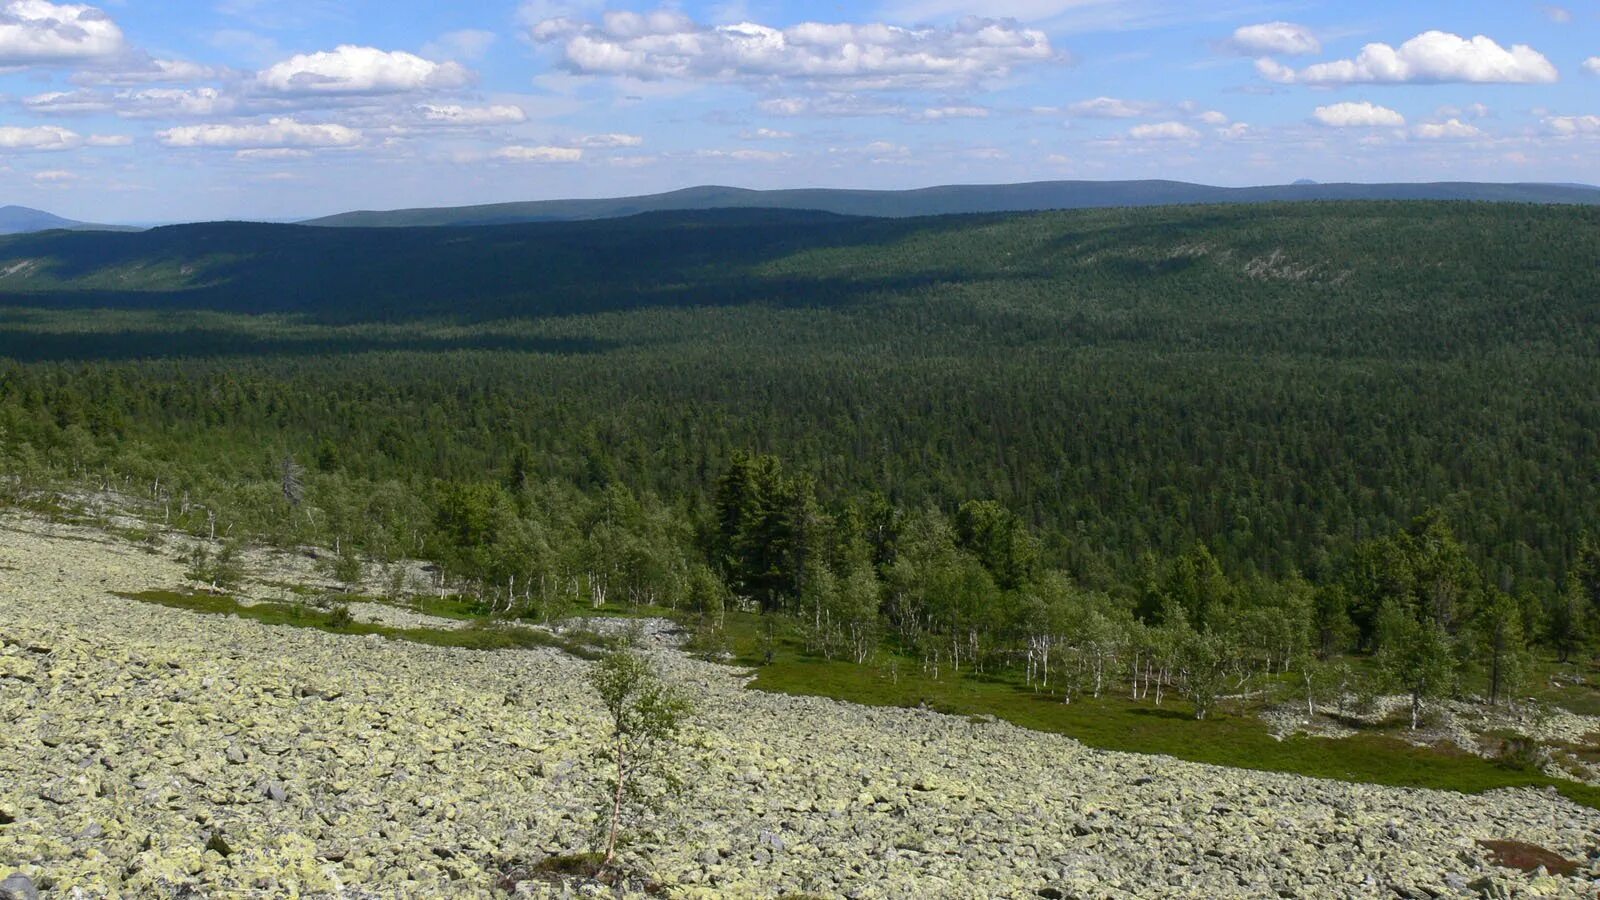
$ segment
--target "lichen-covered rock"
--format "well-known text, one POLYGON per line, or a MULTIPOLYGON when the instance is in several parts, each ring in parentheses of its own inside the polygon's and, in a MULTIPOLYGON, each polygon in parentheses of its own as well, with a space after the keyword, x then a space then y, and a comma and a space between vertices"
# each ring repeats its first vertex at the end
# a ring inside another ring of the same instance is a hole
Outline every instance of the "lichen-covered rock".
MULTIPOLYGON (((588 847, 603 772, 592 764, 592 743, 604 725, 584 679, 587 663, 547 650, 481 653, 206 617, 120 599, 107 592, 170 588, 182 582, 183 564, 84 531, 13 518, 0 523, 0 863, 33 878, 45 900, 73 897, 492 897, 506 873, 588 847)), ((1161 897, 1592 896, 1596 870, 1558 876, 1491 867, 1477 841, 1513 837, 1581 861, 1600 845, 1600 814, 1540 790, 1500 791, 1481 796, 1347 784, 1087 749, 1070 740, 1000 723, 749 692, 740 673, 661 648, 656 654, 668 676, 696 696, 700 710, 684 751, 691 787, 670 818, 650 823, 628 853, 674 897, 1042 897, 1161 897)), ((522 896, 580 896, 585 891, 523 880, 514 889, 522 896)))
POLYGON ((32 880, 26 876, 19 873, 15 873, 0 882, 0 900, 39 900, 39 894, 32 880))

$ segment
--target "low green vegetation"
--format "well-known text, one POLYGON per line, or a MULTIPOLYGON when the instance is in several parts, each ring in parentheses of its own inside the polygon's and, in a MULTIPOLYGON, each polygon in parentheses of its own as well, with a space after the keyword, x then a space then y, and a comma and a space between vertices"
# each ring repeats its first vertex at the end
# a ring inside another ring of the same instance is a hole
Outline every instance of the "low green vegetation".
POLYGON ((1391 723, 1343 739, 1299 736, 1277 740, 1257 714, 1267 699, 1284 696, 1277 685, 1262 686, 1266 692, 1251 698, 1225 700, 1220 712, 1203 721, 1195 720, 1191 703, 1177 696, 1159 706, 1132 700, 1124 693, 1078 698, 1066 704, 1060 694, 1030 687, 1008 674, 927 677, 913 658, 888 656, 869 666, 808 655, 799 637, 782 638, 771 663, 764 662, 760 622, 755 616, 730 616, 726 630, 739 662, 756 670, 752 688, 779 693, 828 697, 868 705, 927 708, 948 714, 999 718, 1034 730, 1063 734, 1098 749, 1165 755, 1196 762, 1359 782, 1475 793, 1506 787, 1553 787, 1575 802, 1600 809, 1600 788, 1546 776, 1539 771, 1473 755, 1445 742, 1421 747, 1404 740, 1404 723, 1391 723))
POLYGON ((581 632, 574 637, 559 636, 547 631, 482 620, 460 628, 399 628, 358 621, 353 618, 347 605, 337 603, 326 609, 300 603, 261 602, 245 603, 227 595, 176 591, 150 591, 119 595, 129 599, 209 615, 229 615, 270 625, 310 628, 336 634, 369 635, 435 646, 488 651, 546 647, 558 649, 585 658, 596 658, 603 648, 581 640, 581 632))

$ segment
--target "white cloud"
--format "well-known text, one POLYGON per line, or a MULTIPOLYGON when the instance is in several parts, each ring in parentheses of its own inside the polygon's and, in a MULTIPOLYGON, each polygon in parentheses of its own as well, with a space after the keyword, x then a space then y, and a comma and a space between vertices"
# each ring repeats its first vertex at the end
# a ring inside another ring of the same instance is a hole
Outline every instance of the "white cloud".
POLYGON ((1456 118, 1452 118, 1442 123, 1425 123, 1417 126, 1413 132, 1415 137, 1428 140, 1462 140, 1483 137, 1485 132, 1475 126, 1463 122, 1456 118))
POLYGON ((1067 111, 1074 116, 1090 118, 1132 118, 1145 115, 1153 111, 1155 105, 1147 102, 1125 100, 1103 96, 1071 104, 1067 111))
POLYGON ((729 159, 737 161, 771 163, 777 162, 790 158, 793 154, 777 151, 747 150, 700 150, 695 153, 696 157, 711 159, 729 159))
POLYGON ((70 115, 107 112, 112 108, 109 97, 89 91, 72 91, 70 92, 49 92, 23 98, 22 104, 29 112, 42 115, 70 115))
POLYGON ((986 108, 977 106, 946 106, 944 107, 928 108, 921 111, 917 116, 922 119, 932 121, 951 119, 963 119, 986 118, 990 115, 990 110, 986 108))
POLYGON ((1231 46, 1239 52, 1252 55, 1304 55, 1320 53, 1322 49, 1321 42, 1307 26, 1281 21, 1239 27, 1233 34, 1231 46))
POLYGON ((862 89, 969 84, 1008 75, 1017 66, 1057 59, 1046 34, 1013 21, 967 17, 948 27, 903 27, 878 23, 802 23, 779 29, 749 22, 715 27, 703 25, 676 11, 662 10, 650 13, 607 11, 597 23, 562 17, 535 22, 529 32, 534 42, 560 45, 563 66, 577 74, 713 81, 790 79, 849 85, 862 89))
POLYGON ((334 50, 293 56, 258 73, 256 83, 267 90, 288 94, 388 94, 464 87, 473 80, 470 71, 456 62, 437 63, 404 51, 385 51, 365 46, 341 45, 334 50))
POLYGON ((1465 106, 1446 105, 1438 108, 1435 114, 1440 118, 1471 118, 1480 119, 1492 117, 1493 113, 1489 107, 1482 103, 1473 103, 1465 106))
POLYGON ((909 111, 904 106, 861 97, 851 94, 830 94, 817 96, 773 98, 759 102, 756 107, 764 113, 787 117, 865 117, 906 115, 909 111))
POLYGON ((277 161, 308 158, 314 155, 312 151, 294 148, 279 147, 281 148, 263 148, 239 150, 234 154, 234 158, 244 161, 277 161))
POLYGON ((136 53, 126 58, 118 58, 113 64, 103 67, 88 69, 75 73, 70 79, 73 83, 83 85, 127 85, 189 82, 216 79, 224 76, 227 71, 187 61, 153 58, 141 53, 136 53))
POLYGON ((573 143, 580 147, 599 149, 609 149, 641 146, 644 142, 642 137, 636 135, 611 133, 583 136, 573 143))
POLYGON ((1149 124, 1136 126, 1129 130, 1128 135, 1137 140, 1193 140, 1200 137, 1200 133, 1191 127, 1179 122, 1165 122, 1157 124, 1149 124))
POLYGON ((38 172, 33 175, 33 181, 43 184, 55 184, 66 183, 79 180, 80 176, 73 172, 62 170, 48 170, 38 172))
POLYGON ((28 111, 43 115, 67 115, 111 112, 125 118, 214 116, 232 111, 236 101, 213 88, 200 88, 189 90, 173 88, 147 88, 138 90, 123 90, 107 93, 85 90, 46 93, 24 98, 23 105, 28 111))
POLYGON ((1547 58, 1529 46, 1518 44, 1508 50, 1482 34, 1468 40, 1454 34, 1434 30, 1418 35, 1397 48, 1381 43, 1367 44, 1355 59, 1321 63, 1296 71, 1269 58, 1257 61, 1257 69, 1264 78, 1281 83, 1324 84, 1375 83, 1550 83, 1559 80, 1559 73, 1547 58))
POLYGON ((582 161, 584 153, 583 149, 551 146, 508 146, 495 151, 494 157, 501 159, 522 162, 561 163, 570 163, 582 161))
POLYGON ((1203 123, 1214 126, 1225 126, 1231 121, 1229 116, 1219 111, 1212 110, 1199 113, 1197 117, 1203 123))
POLYGON ((758 128, 753 130, 742 131, 739 136, 742 140, 779 140, 790 139, 796 136, 791 132, 766 128, 758 128))
POLYGON ((1573 19, 1573 13, 1568 9, 1560 6, 1552 5, 1546 5, 1541 8, 1543 12, 1550 21, 1560 24, 1565 24, 1570 23, 1573 19))
POLYGON ((1600 116, 1594 115, 1549 117, 1543 121, 1549 129, 1557 135, 1568 136, 1580 134, 1600 134, 1600 116))
POLYGON ((125 147, 133 144, 133 138, 126 135, 92 135, 87 140, 88 146, 109 148, 118 147, 125 147))
POLYGON ((1314 117, 1321 124, 1334 127, 1403 127, 1406 123, 1405 118, 1397 111, 1365 101, 1359 102, 1344 102, 1315 108, 1314 117))
POLYGON ((657 157, 645 155, 636 155, 634 156, 615 156, 607 158, 606 163, 612 166, 626 168, 642 168, 657 163, 657 157))
POLYGON ((82 141, 81 137, 73 131, 56 126, 36 126, 30 127, 0 126, 0 148, 18 150, 65 150, 79 146, 82 141))
POLYGON ((426 123, 439 125, 470 127, 518 123, 526 121, 527 115, 522 108, 512 105, 496 105, 481 107, 469 107, 458 105, 423 104, 416 108, 426 123))
POLYGON ((1240 122, 1227 125, 1216 129, 1216 133, 1218 137, 1224 140, 1237 140, 1245 138, 1251 131, 1251 127, 1249 124, 1240 122))
POLYGON ((0 0, 0 66, 82 62, 112 58, 123 50, 123 33, 113 19, 100 9, 86 5, 50 3, 45 0, 0 0))
POLYGON ((1592 74, 1600 75, 1600 56, 1595 56, 1585 60, 1583 67, 1586 71, 1592 74))
POLYGON ((272 118, 265 123, 229 124, 209 124, 178 127, 159 132, 156 137, 168 147, 194 148, 259 149, 286 148, 329 148, 350 147, 360 144, 363 138, 361 132, 343 125, 302 123, 291 118, 272 118))
POLYGON ((236 101, 213 87, 191 89, 157 88, 118 91, 115 96, 115 107, 118 115, 131 118, 207 117, 231 112, 236 106, 236 101))

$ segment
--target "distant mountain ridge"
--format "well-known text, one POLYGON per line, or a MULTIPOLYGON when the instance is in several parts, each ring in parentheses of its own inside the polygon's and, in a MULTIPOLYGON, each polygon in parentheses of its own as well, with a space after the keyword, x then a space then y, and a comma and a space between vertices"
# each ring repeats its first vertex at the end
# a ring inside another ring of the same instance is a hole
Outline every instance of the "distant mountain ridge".
POLYGON ((0 235, 25 234, 52 230, 97 231, 114 231, 137 230, 114 226, 92 224, 64 218, 45 211, 14 205, 0 207, 0 235))
POLYGON ((720 186, 695 187, 659 194, 619 198, 530 201, 473 206, 350 212, 308 220, 302 224, 330 227, 470 226, 621 218, 646 212, 705 210, 723 208, 804 209, 847 215, 893 218, 972 213, 1020 212, 1040 210, 1317 200, 1445 200, 1600 205, 1600 189, 1591 186, 1530 183, 1503 184, 1458 182, 1377 184, 1317 183, 1237 188, 1218 187, 1174 181, 1060 181, 997 185, 955 185, 896 191, 820 189, 754 190, 720 186))

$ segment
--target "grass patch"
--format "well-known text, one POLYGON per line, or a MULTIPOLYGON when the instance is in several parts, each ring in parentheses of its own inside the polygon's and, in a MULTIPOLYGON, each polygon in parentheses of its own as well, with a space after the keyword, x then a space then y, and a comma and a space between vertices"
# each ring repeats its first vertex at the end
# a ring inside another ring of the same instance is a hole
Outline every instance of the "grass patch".
POLYGON ((1246 769, 1284 772, 1343 781, 1476 793, 1509 787, 1553 787, 1576 803, 1600 810, 1600 788, 1546 776, 1540 772, 1510 769, 1448 745, 1421 748, 1395 736, 1370 731, 1340 739, 1299 736, 1277 741, 1253 711, 1234 706, 1216 710, 1204 721, 1194 720, 1192 707, 1180 697, 1170 697, 1160 706, 1111 694, 1063 703, 1059 695, 1034 692, 1011 675, 988 673, 980 677, 924 678, 915 659, 894 658, 895 665, 857 665, 807 656, 794 639, 779 639, 772 665, 759 665, 759 616, 729 614, 726 629, 740 663, 756 670, 753 688, 778 693, 827 697, 874 706, 925 707, 948 714, 972 717, 990 715, 1033 730, 1063 734, 1097 749, 1167 755, 1190 761, 1246 769))
POLYGON ((125 598, 206 615, 229 615, 270 625, 310 628, 330 633, 349 635, 376 635, 389 639, 441 647, 493 651, 546 647, 560 650, 582 658, 593 659, 599 655, 599 649, 581 639, 518 626, 504 626, 485 620, 458 629, 400 628, 356 621, 340 614, 341 606, 329 611, 302 604, 271 602, 246 605, 229 596, 175 591, 150 591, 141 593, 117 595, 125 598))

